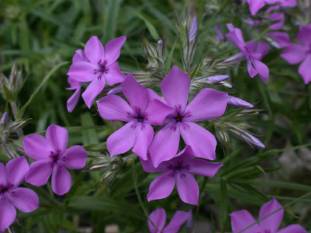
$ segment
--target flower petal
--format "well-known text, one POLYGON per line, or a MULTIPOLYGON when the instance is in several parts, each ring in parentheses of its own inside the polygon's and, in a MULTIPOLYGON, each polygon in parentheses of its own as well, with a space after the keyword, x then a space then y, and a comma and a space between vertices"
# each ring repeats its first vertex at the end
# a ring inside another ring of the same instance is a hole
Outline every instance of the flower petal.
POLYGON ((82 97, 84 101, 88 108, 91 108, 92 105, 97 96, 101 93, 105 86, 105 79, 101 78, 96 78, 91 82, 83 93, 82 92, 82 97))
POLYGON ((256 15, 259 10, 264 7, 266 3, 264 2, 266 1, 260 0, 247 0, 248 6, 249 4, 249 9, 252 15, 252 16, 256 15))
POLYGON ((0 164, 0 186, 6 186, 7 184, 7 173, 5 165, 4 166, 1 162, 0 164))
POLYGON ((300 63, 304 58, 305 60, 306 54, 306 50, 303 46, 294 44, 292 44, 290 45, 284 49, 281 55, 281 57, 287 61, 288 63, 292 64, 296 64, 300 63))
POLYGON ((122 82, 124 81, 124 77, 122 73, 118 64, 119 63, 113 63, 108 67, 108 71, 104 76, 108 84, 109 85, 111 86, 122 82))
POLYGON ((183 172, 179 172, 176 176, 176 185, 179 196, 183 202, 193 205, 198 205, 199 201, 199 187, 195 179, 192 174, 183 172))
POLYGON ((291 225, 290 225, 278 231, 277 233, 307 233, 306 229, 305 229, 301 226, 297 224, 293 224, 291 225))
POLYGON ((8 197, 11 202, 16 208, 25 213, 28 213, 33 211, 39 207, 39 198, 37 194, 33 191, 31 189, 25 188, 17 188, 9 192, 8 197))
POLYGON ((63 160, 64 162, 66 167, 70 169, 81 169, 84 167, 85 167, 87 159, 87 152, 84 148, 84 147, 77 145, 76 145, 67 149, 64 153, 63 160))
POLYGON ((284 48, 289 46, 291 42, 290 43, 290 38, 288 34, 289 33, 283 32, 269 32, 268 34, 271 39, 277 44, 278 48, 284 48))
POLYGON ((107 148, 111 156, 115 156, 121 154, 122 154, 128 151, 135 145, 136 137, 136 130, 132 122, 129 122, 109 136, 107 140, 107 148))
POLYGON ((273 198, 272 200, 262 205, 259 215, 259 223, 261 227, 261 228, 266 229, 272 232, 277 232, 278 229, 282 221, 284 214, 284 210, 283 208, 277 200, 273 198))
POLYGON ((172 125, 167 125, 158 132, 156 134, 151 145, 149 150, 150 154, 150 157, 155 167, 158 167, 161 162, 169 160, 176 156, 178 150, 180 138, 180 132, 179 127, 172 125))
POLYGON ((150 101, 148 106, 146 110, 146 114, 149 122, 154 125, 162 125, 165 120, 167 116, 173 112, 173 108, 170 107, 164 103, 158 100, 153 100, 151 101, 150 101))
POLYGON ((72 181, 71 176, 69 172, 65 167, 60 165, 56 165, 55 167, 54 165, 52 176, 52 189, 54 193, 61 196, 69 192, 70 189, 72 185, 72 181))
POLYGON ((269 69, 265 64, 258 60, 254 60, 251 62, 249 61, 247 65, 249 75, 253 78, 254 77, 258 74, 262 81, 266 82, 269 78, 269 69))
POLYGON ((227 29, 228 27, 229 31, 226 35, 227 39, 231 42, 238 48, 243 52, 244 52, 245 48, 244 50, 245 43, 241 29, 238 28, 231 24, 227 24, 227 29))
POLYGON ((45 185, 48 181, 49 177, 51 176, 52 170, 52 162, 49 160, 41 160, 35 162, 30 165, 30 168, 27 174, 25 180, 26 178, 27 183, 29 183, 35 186, 40 186, 45 185))
POLYGON ((189 171, 190 172, 196 175, 203 176, 211 177, 215 176, 223 165, 222 163, 210 162, 206 160, 197 158, 193 158, 189 163, 190 164, 189 171))
POLYGON ((192 121, 198 121, 214 119, 223 115, 226 109, 228 100, 228 94, 223 92, 208 88, 205 88, 198 93, 187 107, 185 112, 189 112, 191 115, 188 119, 192 121))
POLYGON ((163 199, 167 197, 171 194, 173 190, 175 185, 175 181, 174 174, 170 171, 159 176, 152 181, 149 187, 149 190, 147 195, 147 199, 149 202, 155 200, 163 199))
POLYGON ((122 84, 122 91, 129 103, 133 109, 139 109, 143 112, 145 110, 147 106, 149 101, 149 97, 147 89, 140 85, 132 76, 128 76, 122 84))
POLYGON ((311 73, 310 69, 311 65, 311 55, 308 55, 301 65, 299 67, 299 73, 303 78, 305 84, 307 84, 311 82, 311 73))
POLYGON ((31 134, 26 136, 25 136, 23 140, 23 148, 26 154, 31 158, 35 160, 45 159, 50 156, 51 152, 53 151, 53 147, 52 146, 46 138, 38 134, 31 134))
POLYGON ((210 160, 214 160, 216 157, 215 152, 217 143, 214 135, 204 128, 197 124, 190 122, 188 122, 183 124, 180 128, 182 137, 186 144, 191 147, 194 154, 194 156, 210 160))
POLYGON ((269 50, 269 45, 267 43, 263 42, 253 41, 249 41, 251 42, 247 42, 246 48, 247 48, 248 53, 250 53, 255 59, 260 60, 266 55, 268 54, 269 50))
POLYGON ((89 82, 96 78, 96 76, 94 72, 97 68, 97 66, 86 61, 78 61, 80 62, 76 62, 71 65, 67 74, 70 78, 71 79, 78 82, 89 82))
POLYGON ((0 207, 1 205, 0 212, 0 232, 4 232, 7 228, 9 228, 11 224, 15 221, 16 215, 16 210, 14 206, 7 201, 7 199, 3 198, 1 199, 0 200, 0 207))
POLYGON ((166 218, 167 218, 165 210, 163 208, 159 208, 155 210, 149 215, 148 222, 148 226, 150 233, 157 233, 162 232, 162 231, 164 227, 166 222, 166 218))
POLYGON ((120 55, 120 51, 127 38, 125 37, 127 36, 120 36, 120 37, 110 40, 105 46, 105 58, 108 62, 108 64, 112 64, 113 63, 118 59, 120 55))
POLYGON ((248 108, 246 109, 253 108, 254 106, 254 105, 248 102, 247 101, 237 97, 233 96, 228 96, 228 105, 229 105, 237 107, 248 108))
POLYGON ((192 216, 191 212, 179 211, 177 211, 174 215, 172 219, 168 225, 165 228, 163 232, 164 233, 178 233, 180 230, 181 226, 187 222, 192 216))
POLYGON ((80 96, 81 92, 81 88, 77 88, 67 101, 67 110, 68 112, 72 112, 78 103, 80 96))
POLYGON ((97 64, 100 60, 100 59, 104 57, 104 48, 101 42, 97 36, 92 36, 86 43, 84 49, 84 53, 85 55, 92 63, 97 64))
POLYGON ((87 59, 84 55, 84 51, 81 49, 77 49, 75 52, 73 57, 72 60, 73 64, 75 62, 86 61, 87 59))
POLYGON ((65 128, 55 124, 52 124, 47 128, 46 133, 46 137, 49 141, 52 146, 54 147, 54 151, 58 151, 61 152, 65 151, 68 143, 68 130, 65 128))
POLYGON ((23 157, 18 157, 18 158, 10 160, 7 164, 6 167, 7 173, 7 177, 8 183, 13 185, 16 186, 17 186, 24 181, 25 176, 29 169, 29 166, 27 160, 23 157))
POLYGON ((304 45, 311 45, 310 39, 311 37, 311 24, 307 24, 309 25, 305 25, 301 27, 297 37, 299 42, 303 44, 304 45))
POLYGON ((164 97, 168 104, 172 107, 180 107, 184 109, 187 103, 190 84, 190 79, 186 73, 176 66, 175 65, 165 77, 161 83, 161 90, 164 97))
POLYGON ((154 132, 152 126, 148 124, 140 124, 136 129, 136 140, 133 148, 132 151, 136 154, 143 160, 147 160, 148 158, 148 153, 147 155, 148 150, 153 138, 154 132))
POLYGON ((245 210, 240 210, 242 211, 236 211, 230 214, 231 218, 231 223, 232 233, 239 233, 243 232, 244 233, 248 233, 261 232, 261 230, 256 221, 253 217, 249 212, 245 210))
POLYGON ((132 109, 125 100, 120 97, 116 95, 109 95, 102 98, 98 101, 97 102, 98 111, 101 117, 106 120, 115 121, 115 120, 122 121, 128 121, 130 120, 129 116, 133 111, 132 109))

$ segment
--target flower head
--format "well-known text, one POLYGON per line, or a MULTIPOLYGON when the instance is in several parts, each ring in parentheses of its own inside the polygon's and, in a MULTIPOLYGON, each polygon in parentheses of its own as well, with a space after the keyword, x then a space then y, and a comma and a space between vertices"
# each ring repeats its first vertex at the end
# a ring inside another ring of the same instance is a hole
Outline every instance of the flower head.
POLYGON ((264 6, 269 5, 275 4, 280 6, 283 7, 295 7, 297 4, 297 0, 246 0, 249 6, 249 9, 251 13, 253 16, 257 14, 259 10, 263 8, 264 6))
POLYGON ((157 166, 163 161, 171 160, 178 153, 180 138, 181 136, 186 144, 187 145, 191 146, 195 156, 213 160, 215 159, 216 141, 214 135, 207 130, 196 123, 202 121, 215 119, 223 115, 227 107, 228 95, 223 92, 208 88, 202 89, 188 104, 188 97, 190 85, 190 79, 187 74, 182 71, 176 66, 174 66, 161 83, 161 89, 165 102, 170 106, 172 113, 167 117, 165 126, 157 133, 150 147, 150 157, 154 165, 157 166))
POLYGON ((126 97, 127 101, 119 96, 112 94, 104 97, 97 102, 98 110, 102 119, 113 121, 122 121, 127 123, 125 125, 111 135, 107 140, 107 147, 110 154, 112 156, 118 155, 129 151, 130 149, 142 159, 146 160, 149 146, 152 141, 154 133, 152 125, 161 125, 167 116, 171 112, 171 108, 158 99, 161 99, 153 92, 140 85, 132 76, 128 76, 122 84, 122 94, 126 97))
POLYGON ((198 175, 202 176, 213 177, 218 171, 221 168, 222 164, 217 162, 213 163, 201 158, 194 157, 193 150, 189 147, 187 147, 174 158, 169 161, 162 162, 156 169, 150 161, 141 161, 143 167, 145 172, 156 173, 162 174, 156 178, 149 186, 149 191, 147 197, 148 201, 156 200, 165 198, 169 196, 172 192, 175 186, 176 186, 178 194, 182 201, 189 204, 197 205, 199 201, 199 187, 193 175, 198 175))
POLYGON ((148 222, 148 226, 150 233, 178 233, 183 224, 187 222, 187 221, 191 219, 191 212, 179 211, 176 212, 173 217, 171 221, 165 226, 167 218, 165 210, 163 208, 159 208, 155 210, 149 215, 148 222))
POLYGON ((36 193, 31 190, 31 189, 19 187, 24 180, 24 178, 29 169, 29 165, 24 157, 20 157, 15 159, 10 160, 6 165, 6 166, 0 163, 0 232, 4 231, 15 221, 16 215, 16 208, 22 212, 27 213, 31 212, 38 208, 39 204, 39 199, 36 193))
MULTIPOLYGON (((90 108, 95 99, 101 92, 104 88, 106 83, 109 85, 112 85, 123 82, 124 78, 120 70, 117 60, 120 55, 120 51, 127 37, 123 36, 114 39, 110 41, 104 46, 96 36, 92 36, 87 42, 83 50, 78 50, 75 55, 73 62, 69 69, 68 74, 70 81, 74 81, 81 84, 90 83, 86 89, 82 94, 82 97, 87 106, 90 108)), ((75 105, 69 103, 69 110, 71 110, 71 106, 75 105)))
POLYGON ((50 177, 52 177, 52 191, 58 195, 63 195, 70 190, 72 183, 71 176, 68 169, 81 169, 86 165, 87 153, 85 149, 82 146, 76 145, 67 148, 68 138, 68 130, 58 125, 51 124, 47 129, 45 138, 38 134, 33 134, 25 136, 23 143, 23 147, 26 155, 36 161, 31 164, 29 171, 26 176, 26 181, 31 184, 37 186, 41 186, 47 183, 50 177))
POLYGON ((246 59, 247 63, 247 69, 249 74, 251 78, 255 77, 257 74, 263 81, 267 81, 269 78, 269 70, 267 66, 263 63, 262 64, 261 60, 267 53, 269 49, 268 45, 266 43, 262 42, 253 42, 255 41, 245 42, 243 36, 243 35, 240 29, 235 27, 231 24, 228 24, 227 26, 229 30, 229 34, 228 32, 227 35, 228 40, 232 42, 240 51, 241 56, 242 56, 246 59))
POLYGON ((283 218, 284 213, 284 209, 276 199, 272 199, 272 200, 262 205, 259 214, 259 218, 257 222, 250 213, 246 210, 242 210, 231 213, 231 221, 232 229, 233 233, 255 233, 253 232, 260 233, 308 233, 305 229, 299 225, 295 224, 289 226, 282 229, 279 229, 281 223, 283 218))
POLYGON ((288 45, 284 50, 281 56, 284 59, 289 63, 292 64, 297 64, 301 63, 299 67, 299 73, 302 77, 306 85, 307 84, 311 82, 311 74, 310 70, 311 64, 311 24, 308 25, 304 26, 302 26, 298 34, 297 39, 297 43, 288 45))

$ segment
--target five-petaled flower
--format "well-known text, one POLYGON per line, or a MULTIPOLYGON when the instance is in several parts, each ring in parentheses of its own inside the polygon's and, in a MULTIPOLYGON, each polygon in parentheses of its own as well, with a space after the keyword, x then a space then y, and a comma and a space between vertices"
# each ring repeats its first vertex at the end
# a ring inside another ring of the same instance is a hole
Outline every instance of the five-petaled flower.
POLYGON ((170 222, 166 225, 167 216, 165 211, 163 208, 159 208, 155 210, 149 215, 148 222, 149 233, 178 233, 183 224, 184 224, 189 220, 190 220, 192 216, 191 212, 180 211, 176 211, 170 222))
POLYGON ((253 16, 257 14, 257 12, 265 6, 267 5, 276 4, 282 7, 295 7, 297 4, 297 0, 247 0, 248 6, 249 4, 249 9, 251 13, 253 16))
POLYGON ((240 57, 244 57, 245 60, 246 58, 247 64, 247 69, 249 74, 251 78, 255 77, 257 74, 263 81, 267 81, 269 78, 269 71, 268 67, 260 60, 268 53, 269 47, 266 43, 262 42, 253 42, 255 41, 245 42, 243 36, 243 35, 240 29, 235 27, 231 24, 227 25, 229 31, 227 35, 228 40, 232 42, 240 51, 240 53, 236 56, 240 57))
POLYGON ((10 160, 5 166, 0 162, 0 232, 4 231, 15 221, 16 215, 16 208, 23 212, 28 213, 33 211, 39 207, 39 199, 36 193, 31 190, 31 189, 19 187, 24 180, 24 178, 29 169, 29 165, 24 157, 20 157, 15 159, 10 160))
POLYGON ((82 95, 83 100, 90 109, 96 97, 102 92, 104 88, 106 83, 110 86, 119 83, 121 83, 124 79, 123 75, 120 70, 117 60, 120 55, 120 51, 126 39, 125 35, 109 41, 104 47, 97 36, 92 36, 87 42, 84 48, 82 53, 78 51, 78 55, 73 59, 73 62, 69 69, 68 73, 69 79, 77 82, 82 84, 85 83, 90 83, 82 95))
POLYGON ((311 73, 310 69, 311 65, 311 24, 304 26, 302 26, 297 36, 298 42, 297 44, 291 44, 287 47, 284 50, 281 56, 284 59, 289 63, 292 64, 296 64, 301 63, 299 67, 299 73, 303 78, 305 84, 307 84, 311 82, 311 73))
POLYGON ((38 134, 33 134, 25 136, 23 143, 24 150, 28 157, 29 157, 36 161, 32 163, 26 177, 26 181, 31 184, 37 186, 41 186, 47 183, 51 175, 52 191, 58 195, 63 195, 70 190, 72 183, 71 176, 68 169, 82 169, 86 164, 87 156, 87 152, 82 146, 76 145, 67 148, 68 138, 68 130, 62 127, 54 124, 48 127, 46 133, 46 138, 38 134))
POLYGON ((279 228, 283 218, 284 213, 284 209, 276 199, 272 199, 272 200, 262 205, 259 214, 259 218, 257 222, 250 213, 246 210, 242 210, 231 213, 231 224, 233 233, 308 233, 302 226, 296 224, 290 225, 284 228, 280 229, 279 228))
POLYGON ((198 175, 202 176, 213 177, 218 171, 221 167, 223 163, 215 162, 210 162, 207 160, 195 157, 193 153, 191 148, 188 146, 174 158, 169 161, 162 162, 156 169, 150 161, 141 161, 144 171, 150 173, 161 173, 161 175, 159 176, 150 184, 149 189, 147 196, 148 201, 157 200, 165 198, 169 196, 172 192, 176 184, 177 191, 179 196, 183 202, 193 205, 197 205, 199 201, 199 187, 193 175, 198 175))
POLYGON ((165 118, 171 112, 171 108, 158 99, 160 98, 154 95, 155 93, 141 86, 132 76, 128 76, 122 84, 122 92, 128 102, 119 96, 111 94, 104 97, 97 102, 99 114, 104 120, 128 122, 125 125, 111 135, 107 140, 107 148, 111 156, 122 154, 130 150, 130 149, 142 159, 146 160, 149 146, 152 141, 154 133, 152 125, 161 125, 165 118))
POLYGON ((172 113, 167 117, 165 126, 157 133, 150 147, 150 158, 156 168, 162 161, 166 161, 171 159, 177 154, 181 136, 186 144, 192 147, 195 156, 205 158, 211 160, 215 160, 216 140, 214 135, 207 130, 196 123, 200 121, 215 119, 223 115, 227 107, 228 95, 223 92, 208 88, 202 89, 192 100, 188 105, 188 97, 190 86, 190 79, 186 73, 185 73, 176 66, 174 66, 161 83, 161 90, 165 101, 172 108, 172 113))

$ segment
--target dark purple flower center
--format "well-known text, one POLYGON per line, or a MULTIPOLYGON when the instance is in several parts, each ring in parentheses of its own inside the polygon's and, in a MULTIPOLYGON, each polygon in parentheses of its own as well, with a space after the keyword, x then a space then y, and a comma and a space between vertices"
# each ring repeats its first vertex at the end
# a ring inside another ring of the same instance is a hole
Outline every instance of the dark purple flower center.
POLYGON ((311 55, 311 45, 310 43, 309 48, 307 52, 308 53, 310 53, 311 55))
POLYGON ((51 155, 49 156, 53 163, 53 164, 58 163, 59 159, 60 161, 61 155, 60 151, 53 151, 49 154, 51 155))
POLYGON ((189 165, 186 164, 182 161, 178 161, 173 164, 171 164, 167 167, 171 170, 176 171, 174 172, 178 172, 182 171, 187 170, 189 169, 189 165))
POLYGON ((186 112, 182 110, 181 106, 177 106, 175 109, 175 113, 169 117, 169 118, 173 119, 175 123, 180 123, 184 121, 184 119, 190 116, 190 113, 186 112))
POLYGON ((0 195, 5 193, 9 191, 12 187, 13 186, 9 184, 7 185, 0 185, 0 195))
POLYGON ((144 123, 147 119, 147 115, 138 108, 136 108, 133 115, 130 117, 132 118, 138 122, 140 123, 144 123))
POLYGON ((105 60, 100 60, 98 63, 98 67, 99 68, 95 69, 94 73, 99 76, 98 77, 100 80, 101 76, 102 75, 108 73, 109 69, 108 68, 107 61, 105 60))
POLYGON ((256 232, 259 233, 271 233, 271 231, 269 230, 265 230, 261 232, 256 232))

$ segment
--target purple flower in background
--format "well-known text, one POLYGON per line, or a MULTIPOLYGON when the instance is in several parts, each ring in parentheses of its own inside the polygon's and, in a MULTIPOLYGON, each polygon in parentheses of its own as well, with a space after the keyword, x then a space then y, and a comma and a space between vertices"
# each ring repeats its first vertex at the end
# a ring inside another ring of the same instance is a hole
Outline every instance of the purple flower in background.
POLYGON ((268 53, 269 47, 266 43, 262 42, 256 42, 252 41, 248 42, 245 42, 241 31, 240 29, 235 27, 231 24, 226 25, 228 26, 229 31, 227 35, 228 40, 232 42, 240 51, 239 55, 243 56, 246 59, 247 63, 247 69, 249 74, 251 78, 255 77, 257 74, 263 81, 267 81, 269 78, 269 71, 268 67, 260 60, 268 53))
POLYGON ((284 209, 276 199, 272 199, 272 200, 262 205, 259 214, 259 218, 257 222, 250 213, 246 210, 236 211, 231 214, 231 224, 233 233, 274 233, 308 233, 302 226, 295 224, 289 226, 279 230, 280 225, 283 218, 284 213, 284 209))
POLYGON ((70 190, 72 183, 71 176, 68 170, 71 169, 81 169, 86 165, 87 153, 85 149, 81 146, 77 145, 67 148, 68 138, 68 132, 65 128, 52 124, 47 129, 45 138, 38 134, 33 134, 25 136, 23 142, 23 147, 26 154, 35 161, 31 165, 29 171, 26 176, 26 181, 31 184, 37 186, 41 186, 47 183, 51 175, 52 191, 58 195, 63 195, 70 190))
POLYGON ((183 202, 194 205, 197 205, 199 201, 199 187, 193 175, 198 175, 202 176, 213 177, 218 171, 223 164, 215 162, 213 163, 201 158, 194 157, 193 151, 190 147, 186 147, 182 152, 169 161, 162 162, 156 169, 152 164, 150 160, 146 161, 141 161, 144 171, 150 173, 161 173, 161 175, 156 178, 152 182, 149 187, 149 191, 147 197, 148 201, 157 200, 165 198, 169 196, 172 192, 175 186, 176 186, 179 196, 183 202))
POLYGON ((223 115, 227 106, 228 94, 209 88, 202 89, 188 105, 188 98, 190 83, 190 79, 186 73, 185 73, 176 66, 174 66, 161 83, 161 90, 165 100, 172 110, 172 114, 169 115, 166 121, 166 125, 156 134, 150 148, 150 158, 156 168, 162 161, 166 161, 176 156, 179 146, 180 138, 181 136, 186 144, 187 145, 191 146, 195 156, 213 160, 215 159, 215 152, 217 143, 214 135, 207 130, 196 123, 199 121, 209 120, 217 118, 223 115))
POLYGON ((263 8, 264 6, 269 5, 276 4, 282 7, 295 7, 297 4, 297 0, 246 0, 249 6, 249 9, 250 11, 253 16, 257 14, 259 10, 263 8))
POLYGON ((167 216, 165 211, 163 208, 159 208, 155 210, 149 215, 148 222, 148 226, 150 233, 178 233, 183 224, 184 224, 189 220, 190 220, 192 216, 191 212, 179 211, 176 212, 171 220, 168 225, 164 225, 166 224, 167 216))
POLYGON ((109 95, 104 97, 97 102, 98 110, 102 118, 106 120, 127 122, 125 125, 111 135, 107 140, 107 147, 110 154, 112 156, 118 155, 129 151, 130 149, 142 159, 146 160, 149 146, 152 141, 154 133, 152 125, 161 125, 167 116, 167 115, 171 113, 171 108, 160 101, 152 97, 149 90, 137 83, 137 81, 129 75, 122 84, 122 91, 128 102, 116 95, 109 95))
POLYGON ((4 231, 15 221, 16 215, 16 208, 22 212, 28 213, 33 211, 39 207, 39 199, 36 193, 31 190, 32 189, 18 187, 24 180, 24 178, 29 169, 29 165, 24 157, 20 157, 15 159, 10 160, 5 166, 0 162, 0 232, 4 231))
POLYGON ((188 30, 188 39, 190 43, 194 41, 195 41, 196 37, 197 37, 198 25, 198 21, 197 16, 193 16, 190 23, 188 30))
POLYGON ((283 52, 281 56, 284 59, 289 63, 292 64, 297 64, 301 63, 299 67, 299 73, 303 78, 305 84, 306 84, 310 83, 311 79, 311 73, 310 69, 311 65, 311 24, 304 26, 302 26, 298 34, 297 38, 298 42, 295 44, 291 44, 286 47, 283 52))
POLYGON ((254 105, 240 98, 233 96, 228 96, 228 105, 231 105, 236 107, 249 108, 253 108, 254 106, 254 105))
MULTIPOLYGON (((104 47, 97 36, 92 36, 87 42, 82 53, 80 49, 80 51, 76 52, 73 62, 69 69, 68 74, 70 80, 83 84, 84 83, 90 83, 86 89, 82 94, 82 97, 84 101, 89 108, 91 107, 95 99, 101 92, 104 88, 106 83, 110 86, 122 82, 124 78, 120 70, 117 60, 120 55, 120 51, 126 39, 125 35, 109 41, 104 47)), ((69 110, 72 108, 70 106, 69 110)))
POLYGON ((290 45, 291 44, 289 35, 287 34, 289 33, 278 31, 272 31, 274 32, 269 32, 268 35, 276 44, 276 47, 280 48, 284 48, 290 45))

